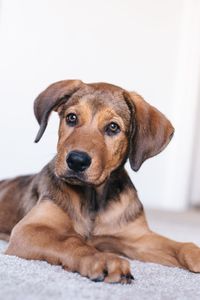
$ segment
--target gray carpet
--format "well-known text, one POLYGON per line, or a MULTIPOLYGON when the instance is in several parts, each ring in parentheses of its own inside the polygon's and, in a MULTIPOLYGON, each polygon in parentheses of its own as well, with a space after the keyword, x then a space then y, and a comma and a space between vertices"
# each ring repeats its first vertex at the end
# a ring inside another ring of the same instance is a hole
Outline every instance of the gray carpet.
POLYGON ((29 261, 14 257, 3 255, 2 253, 6 246, 6 242, 0 241, 0 300, 56 300, 58 299, 63 300, 74 299, 79 300, 83 299, 108 300, 139 300, 144 299, 153 300, 160 299, 164 300, 167 299, 171 300, 176 299, 184 300, 189 299, 195 300, 200 299, 200 275, 195 274, 176 268, 170 268, 148 263, 142 263, 137 261, 131 262, 132 272, 135 277, 135 281, 130 285, 111 285, 103 283, 94 283, 87 279, 82 277, 77 274, 73 274, 63 270, 58 266, 52 266, 45 262, 33 261, 29 261))

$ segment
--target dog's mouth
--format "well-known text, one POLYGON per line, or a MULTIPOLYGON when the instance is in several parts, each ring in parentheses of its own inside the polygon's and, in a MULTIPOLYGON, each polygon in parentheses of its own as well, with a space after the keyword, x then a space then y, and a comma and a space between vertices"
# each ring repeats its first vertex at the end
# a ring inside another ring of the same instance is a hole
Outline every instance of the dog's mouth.
POLYGON ((60 176, 61 179, 66 182, 74 185, 84 185, 88 183, 87 176, 82 172, 77 172, 69 171, 64 174, 65 175, 60 176))
POLYGON ((94 181, 89 180, 88 175, 83 172, 75 172, 68 170, 65 174, 58 176, 59 178, 67 183, 74 185, 83 185, 94 186, 98 186, 102 184, 103 182, 107 180, 107 177, 100 181, 98 180, 94 180, 94 181))

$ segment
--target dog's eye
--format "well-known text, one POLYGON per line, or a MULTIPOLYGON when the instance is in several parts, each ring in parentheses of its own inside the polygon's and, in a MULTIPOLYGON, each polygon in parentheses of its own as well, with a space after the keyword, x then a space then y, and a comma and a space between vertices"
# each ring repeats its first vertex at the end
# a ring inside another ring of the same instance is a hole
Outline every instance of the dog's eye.
POLYGON ((107 135, 111 136, 116 134, 120 132, 120 128, 118 124, 114 122, 111 122, 111 123, 107 125, 105 131, 107 135))
POLYGON ((78 119, 77 115, 73 113, 69 113, 66 118, 66 121, 69 126, 75 126, 77 124, 78 120, 78 119))

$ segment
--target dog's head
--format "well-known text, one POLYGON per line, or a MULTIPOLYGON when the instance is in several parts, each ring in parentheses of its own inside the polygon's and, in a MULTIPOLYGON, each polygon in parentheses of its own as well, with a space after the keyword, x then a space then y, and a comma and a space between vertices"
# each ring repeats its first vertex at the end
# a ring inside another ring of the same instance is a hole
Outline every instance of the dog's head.
POLYGON ((85 183, 86 184, 99 185, 105 181, 113 171, 117 169, 125 163, 128 157, 132 168, 136 172, 145 160, 157 154, 163 150, 169 142, 172 137, 174 130, 171 124, 163 114, 143 100, 143 98, 134 92, 129 92, 119 87, 105 83, 100 83, 86 84, 78 80, 66 80, 55 83, 51 85, 36 98, 34 105, 34 109, 35 115, 40 125, 40 129, 35 141, 38 142, 42 136, 46 128, 50 114, 53 110, 58 112, 60 119, 59 138, 58 142, 55 168, 55 172, 58 177, 75 184, 85 183))

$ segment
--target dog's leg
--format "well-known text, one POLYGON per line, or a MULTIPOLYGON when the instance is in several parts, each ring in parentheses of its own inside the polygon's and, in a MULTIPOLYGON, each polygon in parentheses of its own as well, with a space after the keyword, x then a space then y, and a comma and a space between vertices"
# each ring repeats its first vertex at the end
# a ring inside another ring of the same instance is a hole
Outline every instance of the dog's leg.
POLYGON ((192 243, 183 243, 174 241, 159 235, 153 232, 149 232, 137 240, 138 241, 133 242, 131 246, 127 248, 127 256, 133 259, 137 259, 148 262, 152 262, 159 263, 164 265, 181 267, 189 270, 193 272, 200 272, 200 248, 192 243))
POLYGON ((67 270, 80 273, 81 275, 86 276, 95 281, 130 283, 132 278, 128 261, 110 253, 102 253, 95 248, 87 244, 83 237, 79 235, 74 231, 72 222, 65 212, 52 202, 47 200, 35 206, 14 228, 11 234, 9 245, 5 253, 9 255, 15 255, 23 258, 30 259, 46 260, 48 263, 61 265, 67 270))
MULTIPOLYGON (((147 262, 152 262, 157 263, 168 266, 172 266, 181 267, 189 270, 193 272, 200 272, 200 248, 192 243, 185 243, 177 242, 157 234, 149 230, 149 229, 145 224, 145 222, 134 222, 138 224, 133 224, 129 226, 121 233, 116 236, 97 236, 92 238, 90 244, 95 247, 100 251, 116 253, 127 257, 131 259, 135 259, 147 262)), ((141 219, 144 219, 144 216, 141 216, 141 219)))

